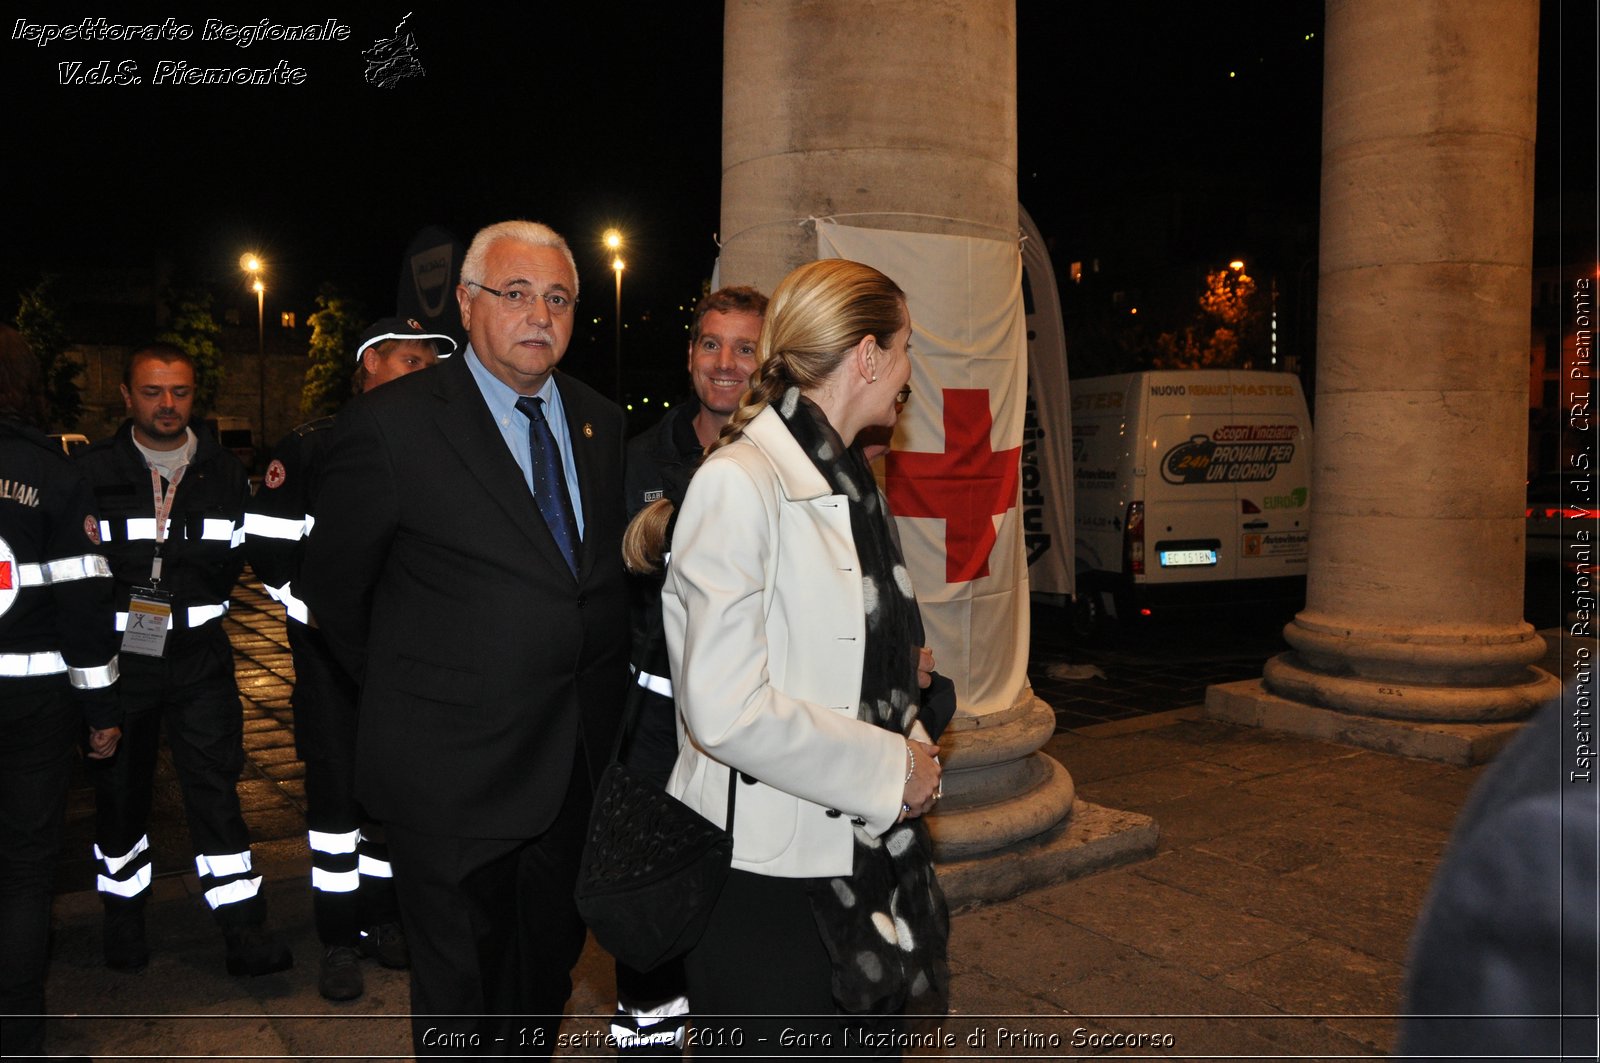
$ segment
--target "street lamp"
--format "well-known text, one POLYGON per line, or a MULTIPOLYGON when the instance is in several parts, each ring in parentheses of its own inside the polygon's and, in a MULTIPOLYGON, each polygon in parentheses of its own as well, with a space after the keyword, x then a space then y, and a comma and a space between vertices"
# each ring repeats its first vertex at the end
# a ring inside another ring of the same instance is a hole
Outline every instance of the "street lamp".
POLYGON ((623 243, 622 232, 612 227, 603 233, 603 243, 613 255, 611 266, 615 274, 615 344, 616 400, 620 406, 623 402, 622 357, 621 353, 622 325, 621 309, 622 275, 625 268, 625 262, 618 253, 623 243))
POLYGON ((258 306, 258 388, 259 394, 258 417, 261 435, 258 446, 263 449, 266 445, 266 368, 264 349, 264 297, 265 287, 261 275, 265 265, 258 255, 247 253, 240 258, 240 267, 252 277, 251 289, 256 293, 258 306))

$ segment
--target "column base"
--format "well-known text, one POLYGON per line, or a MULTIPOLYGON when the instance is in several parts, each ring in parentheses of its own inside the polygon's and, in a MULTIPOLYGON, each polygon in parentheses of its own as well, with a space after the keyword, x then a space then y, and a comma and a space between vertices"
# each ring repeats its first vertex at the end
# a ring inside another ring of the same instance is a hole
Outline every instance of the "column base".
MULTIPOLYGON (((1205 704, 1206 716, 1225 722, 1285 732, 1388 753, 1466 766, 1483 763, 1493 758, 1518 732, 1521 722, 1455 723, 1360 715, 1289 699, 1268 691, 1262 678, 1209 686, 1205 704)), ((1550 676, 1553 691, 1559 691, 1559 684, 1550 676)))
POLYGON ((980 716, 957 717, 940 741, 946 768, 944 794, 928 823, 940 880, 952 908, 1012 897, 1029 890, 1154 854, 1159 831, 1148 816, 1105 808, 1077 800, 1071 775, 1060 763, 1039 751, 1055 730, 1054 710, 1027 690, 1012 708, 980 716))
POLYGON ((970 858, 936 861, 938 878, 951 910, 1009 899, 1026 892, 1154 856, 1159 838, 1159 828, 1151 817, 1076 800, 1068 816, 1039 835, 1006 848, 970 858))

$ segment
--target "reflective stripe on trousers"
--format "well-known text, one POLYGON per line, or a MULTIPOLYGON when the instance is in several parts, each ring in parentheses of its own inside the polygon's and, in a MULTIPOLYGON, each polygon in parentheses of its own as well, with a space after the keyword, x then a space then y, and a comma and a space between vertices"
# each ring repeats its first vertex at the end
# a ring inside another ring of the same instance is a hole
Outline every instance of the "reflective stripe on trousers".
POLYGON ((150 887, 152 879, 152 864, 147 856, 142 862, 138 859, 149 851, 149 839, 147 835, 141 837, 128 852, 119 856, 108 856, 97 843, 93 848, 94 856, 101 866, 101 873, 97 876, 96 887, 101 894, 127 899, 138 897, 150 887), (123 874, 132 866, 133 870, 123 874))
POLYGON ((252 869, 252 853, 248 850, 239 853, 195 856, 195 864, 203 888, 209 879, 232 879, 204 889, 204 897, 213 911, 225 905, 247 900, 257 896, 262 879, 259 875, 248 877, 252 869))

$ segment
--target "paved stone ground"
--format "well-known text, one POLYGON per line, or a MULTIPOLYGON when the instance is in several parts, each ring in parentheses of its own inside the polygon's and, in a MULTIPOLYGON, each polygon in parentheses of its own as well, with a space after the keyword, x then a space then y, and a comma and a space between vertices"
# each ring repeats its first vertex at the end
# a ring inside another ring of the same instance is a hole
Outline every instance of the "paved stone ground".
MULTIPOLYGON (((1155 816, 1163 833, 1154 858, 955 916, 952 937, 952 1010, 943 1023, 914 1023, 915 1055, 984 1059, 1058 1058, 1114 1052, 1141 1056, 1378 1057, 1392 1047, 1407 939, 1458 810, 1483 769, 1450 767, 1207 721, 1192 707, 1061 729, 1046 749, 1070 769, 1085 800, 1155 816), (1141 1047, 1119 1048, 1109 1039, 1143 1034, 1141 1047)), ((119 975, 99 965, 99 901, 78 885, 58 896, 50 992, 52 1050, 98 1058, 402 1058, 408 1050, 406 975, 368 965, 366 998, 346 1006, 326 1003, 314 991, 318 950, 311 927, 300 810, 304 792, 288 723, 289 659, 274 612, 259 592, 245 587, 228 622, 238 653, 251 764, 241 785, 275 924, 294 947, 298 967, 281 975, 245 981, 223 974, 220 939, 198 898, 195 880, 181 841, 158 841, 158 878, 150 914, 152 965, 140 975, 119 975)), ((605 1058, 597 1044, 614 992, 609 960, 591 943, 577 971, 564 1057, 605 1058)), ((170 783, 160 793, 164 830, 182 824, 170 783)), ((83 793, 75 795, 73 831, 82 839, 87 821, 83 793)))

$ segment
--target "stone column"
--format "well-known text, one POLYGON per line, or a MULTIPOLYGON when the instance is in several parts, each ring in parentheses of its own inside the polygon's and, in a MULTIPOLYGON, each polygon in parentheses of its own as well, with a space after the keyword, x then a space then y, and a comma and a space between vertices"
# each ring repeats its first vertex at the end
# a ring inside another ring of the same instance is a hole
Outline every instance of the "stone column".
POLYGON ((879 212, 859 222, 883 229, 1003 238, 1017 232, 1015 0, 727 0, 725 18, 720 281, 725 284, 748 283, 768 292, 793 268, 816 257, 814 236, 797 218, 879 212))
MULTIPOLYGON (((720 283, 749 283, 770 292, 789 270, 816 257, 816 235, 804 220, 827 216, 878 229, 1009 239, 1017 234, 1015 0, 729 0, 726 4, 720 283)), ((1022 682, 983 705, 966 704, 942 741, 947 773, 942 808, 931 822, 943 880, 953 903, 1010 895, 1059 873, 1061 839, 1074 835, 1073 867, 1084 863, 1082 831, 1068 832, 1075 795, 1069 773, 1038 750, 1054 731, 1054 713, 1022 682), (999 863, 983 858, 1003 850, 999 863)), ((965 648, 933 646, 948 671, 965 648)), ((1021 614, 1011 629, 1028 638, 1026 596, 1019 595, 1021 614)), ((1142 816, 1140 840, 1153 847, 1154 831, 1142 816)), ((982 686, 954 674, 959 691, 982 686)), ((1119 858, 1130 852, 1125 829, 1119 858)))
MULTIPOLYGON (((1293 650, 1267 663, 1264 698, 1253 719, 1421 755, 1472 761, 1488 754, 1511 728, 1492 725, 1519 717, 1557 690, 1557 680, 1530 665, 1544 654, 1543 642, 1522 618, 1525 459, 1538 0, 1329 0, 1326 19, 1318 368, 1312 499, 1313 526, 1306 607, 1284 631, 1293 650), (1411 725, 1355 724, 1270 703, 1287 703, 1411 725)), ((1221 687, 1208 700, 1214 712, 1229 698, 1221 687)))

